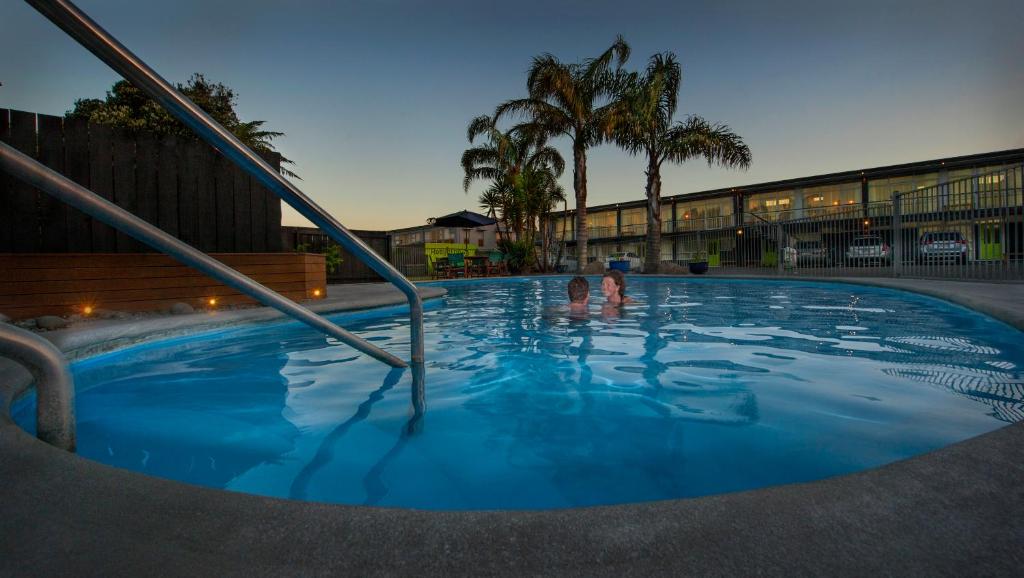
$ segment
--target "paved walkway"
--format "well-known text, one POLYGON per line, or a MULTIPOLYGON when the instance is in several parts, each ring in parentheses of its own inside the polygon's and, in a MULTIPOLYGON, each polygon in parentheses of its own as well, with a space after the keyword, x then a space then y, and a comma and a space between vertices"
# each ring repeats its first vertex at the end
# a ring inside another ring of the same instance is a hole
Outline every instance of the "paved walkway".
MULTIPOLYGON (((974 281, 956 281, 878 277, 850 278, 799 276, 787 276, 767 277, 755 275, 728 274, 719 276, 726 278, 751 278, 798 282, 803 281, 814 281, 870 285, 905 290, 941 298, 988 314, 1024 331, 1024 282, 1007 282, 993 283, 974 281)), ((716 275, 707 275, 708 279, 716 275)))
MULTIPOLYGON (((303 575, 452 574, 475 575, 737 575, 1020 575, 1024 560, 1024 424, 1017 424, 928 454, 880 468, 821 481, 694 499, 558 511, 432 512, 305 503, 199 488, 105 466, 52 448, 27 436, 0 413, 0 575, 303 575)), ((1005 312, 1020 308, 1019 287, 1002 285, 970 292, 980 302, 1017 303, 998 310, 1005 312)), ((374 289, 343 288, 347 295, 374 289)), ((960 283, 947 291, 963 292, 960 283)))

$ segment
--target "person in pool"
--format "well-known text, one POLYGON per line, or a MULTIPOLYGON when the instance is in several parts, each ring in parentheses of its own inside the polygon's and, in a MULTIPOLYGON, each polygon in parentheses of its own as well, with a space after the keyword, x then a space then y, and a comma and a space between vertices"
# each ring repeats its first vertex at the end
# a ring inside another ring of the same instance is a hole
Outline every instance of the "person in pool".
POLYGON ((586 313, 588 309, 589 295, 589 283, 586 278, 577 275, 568 282, 568 296, 570 301, 569 308, 571 313, 586 313))
POLYGON ((602 280, 601 290, 607 301, 607 304, 615 306, 633 303, 633 299, 625 295, 626 283, 624 274, 620 270, 613 269, 604 273, 602 280))

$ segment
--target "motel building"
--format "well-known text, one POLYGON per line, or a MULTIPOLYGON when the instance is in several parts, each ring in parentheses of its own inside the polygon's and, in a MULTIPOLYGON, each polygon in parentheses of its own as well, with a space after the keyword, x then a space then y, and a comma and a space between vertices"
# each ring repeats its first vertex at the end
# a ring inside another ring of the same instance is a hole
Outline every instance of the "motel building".
MULTIPOLYGON (((972 261, 1024 262, 1024 228, 1022 224, 1022 176, 1024 148, 850 171, 662 197, 661 260, 686 263, 699 251, 706 251, 709 266, 763 266, 778 237, 787 245, 816 242, 828 247, 841 259, 853 239, 866 234, 879 235, 886 243, 901 242, 901 255, 910 261, 928 232, 959 232, 967 246, 966 259, 972 261)), ((588 262, 603 260, 613 253, 632 252, 642 258, 646 250, 646 200, 639 200, 587 207, 588 232, 588 262)), ((568 253, 576 252, 575 211, 556 212, 549 238, 566 240, 568 253)))

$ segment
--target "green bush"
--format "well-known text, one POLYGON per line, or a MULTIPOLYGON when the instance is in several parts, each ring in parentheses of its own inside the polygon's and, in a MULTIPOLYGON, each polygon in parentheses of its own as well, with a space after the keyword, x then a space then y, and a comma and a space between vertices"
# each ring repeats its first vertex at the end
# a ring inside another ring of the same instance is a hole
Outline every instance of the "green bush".
POLYGON ((501 239, 498 243, 498 247, 501 252, 505 254, 506 263, 510 273, 514 274, 518 274, 531 265, 533 261, 533 253, 532 248, 528 242, 524 240, 515 241, 508 239, 501 239))
POLYGON ((341 250, 340 245, 330 244, 325 253, 325 261, 327 273, 332 274, 336 272, 343 260, 341 256, 341 250))

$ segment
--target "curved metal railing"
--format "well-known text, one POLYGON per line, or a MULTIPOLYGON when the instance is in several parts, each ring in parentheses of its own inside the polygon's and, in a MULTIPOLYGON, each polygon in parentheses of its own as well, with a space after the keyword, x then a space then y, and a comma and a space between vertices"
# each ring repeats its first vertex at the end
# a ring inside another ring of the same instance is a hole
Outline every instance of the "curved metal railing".
POLYGON ((116 71, 152 98, 237 165, 262 183, 306 218, 326 232, 334 240, 405 294, 410 306, 411 359, 414 365, 424 362, 422 301, 414 285, 389 263, 376 254, 361 240, 346 229, 341 223, 310 199, 231 133, 177 90, 68 0, 26 0, 29 4, 116 71))
POLYGON ((73 379, 63 354, 49 341, 29 331, 4 323, 0 323, 0 355, 11 359, 28 369, 35 379, 37 395, 37 438, 66 451, 75 451, 76 445, 73 379))

